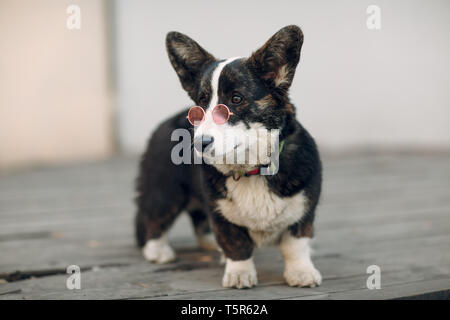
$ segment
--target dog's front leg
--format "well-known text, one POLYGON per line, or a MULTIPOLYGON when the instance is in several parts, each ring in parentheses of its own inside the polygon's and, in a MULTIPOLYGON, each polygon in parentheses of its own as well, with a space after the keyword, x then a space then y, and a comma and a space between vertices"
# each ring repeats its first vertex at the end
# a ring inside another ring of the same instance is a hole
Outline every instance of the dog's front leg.
POLYGON ((226 260, 225 273, 223 277, 222 284, 224 287, 247 288, 254 287, 257 283, 257 275, 252 255, 254 247, 253 241, 250 237, 247 229, 231 223, 222 217, 220 213, 215 212, 213 215, 212 224, 217 242, 225 254, 226 260))
POLYGON ((320 272, 315 268, 311 260, 310 253, 309 237, 296 237, 292 235, 290 231, 286 231, 283 235, 281 243, 281 250, 285 263, 285 269, 284 276, 287 282, 290 286, 309 287, 314 287, 321 284, 321 280, 322 280, 320 272))

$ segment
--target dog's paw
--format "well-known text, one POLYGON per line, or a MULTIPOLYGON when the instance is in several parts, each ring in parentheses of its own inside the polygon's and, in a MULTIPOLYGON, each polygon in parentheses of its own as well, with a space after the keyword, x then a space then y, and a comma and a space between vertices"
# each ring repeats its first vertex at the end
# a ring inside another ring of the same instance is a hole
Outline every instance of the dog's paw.
POLYGON ((200 248, 204 250, 210 251, 214 251, 218 249, 217 243, 216 242, 215 237, 213 233, 208 233, 206 234, 198 235, 197 238, 197 243, 200 248))
POLYGON ((240 289, 245 288, 251 288, 257 284, 257 274, 252 259, 247 260, 243 261, 234 261, 227 259, 225 271, 222 282, 222 285, 227 288, 236 288, 240 289))
POLYGON ((167 242, 160 239, 153 240, 148 240, 142 251, 144 257, 147 261, 162 264, 170 262, 174 260, 176 256, 173 250, 167 242))
POLYGON ((287 282, 290 286, 307 287, 314 287, 321 284, 322 278, 320 272, 312 265, 302 265, 304 266, 299 265, 294 267, 287 268, 284 273, 284 276, 287 282))
POLYGON ((238 272, 231 272, 225 273, 222 282, 223 287, 230 288, 236 288, 241 289, 246 288, 250 288, 256 285, 257 283, 257 276, 256 272, 248 271, 240 271, 238 272))

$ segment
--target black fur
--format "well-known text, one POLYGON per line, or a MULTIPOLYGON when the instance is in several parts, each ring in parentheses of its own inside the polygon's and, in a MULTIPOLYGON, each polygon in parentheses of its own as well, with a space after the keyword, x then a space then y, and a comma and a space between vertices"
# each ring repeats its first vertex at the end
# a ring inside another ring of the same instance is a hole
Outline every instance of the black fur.
POLYGON ((201 178, 199 174, 201 167, 197 165, 182 164, 178 165, 173 164, 171 160, 171 151, 176 142, 171 142, 171 133, 178 128, 189 128, 189 124, 185 117, 188 110, 185 110, 164 122, 155 130, 148 144, 146 152, 142 155, 139 168, 139 175, 136 181, 136 187, 137 193, 136 202, 138 209, 136 219, 136 234, 138 246, 143 246, 147 240, 160 237, 172 224, 182 210, 186 210, 190 213, 197 232, 206 232, 210 229, 205 225, 207 218, 205 207, 205 199, 201 190, 201 178))

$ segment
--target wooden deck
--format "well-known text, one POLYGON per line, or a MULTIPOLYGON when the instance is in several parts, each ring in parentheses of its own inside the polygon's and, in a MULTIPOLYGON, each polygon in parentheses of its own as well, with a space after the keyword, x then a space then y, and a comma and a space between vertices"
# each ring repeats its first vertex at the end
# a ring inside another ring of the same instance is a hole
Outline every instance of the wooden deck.
POLYGON ((324 277, 322 286, 315 288, 291 288, 284 284, 282 275, 283 263, 278 248, 262 248, 257 250, 255 258, 259 277, 259 286, 250 290, 223 289, 221 285, 223 267, 219 265, 219 255, 203 252, 196 249, 191 226, 186 215, 180 217, 170 235, 179 258, 176 263, 165 265, 152 265, 144 261, 134 243, 132 222, 134 214, 132 185, 136 170, 136 158, 118 158, 106 162, 30 170, 13 173, 0 173, 0 299, 383 299, 412 297, 425 298, 449 298, 450 290, 450 155, 355 155, 324 158, 324 191, 317 218, 314 262, 324 277), (67 290, 65 267, 74 264, 80 266, 82 270, 80 290, 67 290), (381 289, 370 290, 366 289, 367 269, 371 264, 381 267, 381 289))

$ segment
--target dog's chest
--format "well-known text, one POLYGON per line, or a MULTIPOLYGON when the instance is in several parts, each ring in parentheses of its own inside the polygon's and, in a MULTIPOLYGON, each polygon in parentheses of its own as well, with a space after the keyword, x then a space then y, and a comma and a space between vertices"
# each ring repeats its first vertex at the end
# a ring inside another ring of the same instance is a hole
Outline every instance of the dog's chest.
POLYGON ((268 189, 266 178, 259 176, 252 176, 248 177, 244 177, 235 182, 231 177, 227 179, 226 183, 227 191, 227 197, 218 201, 218 206, 222 213, 231 223, 248 228, 253 240, 258 243, 273 241, 283 231, 289 226, 300 220, 305 211, 306 203, 306 198, 302 192, 290 197, 279 197, 268 189))

